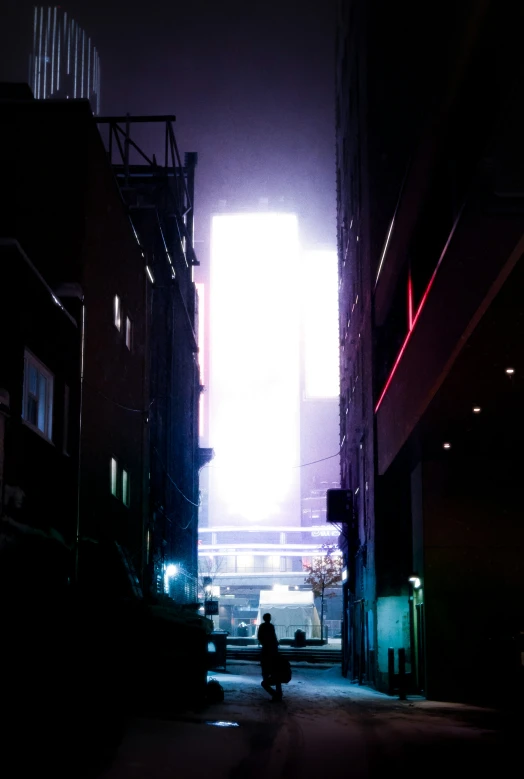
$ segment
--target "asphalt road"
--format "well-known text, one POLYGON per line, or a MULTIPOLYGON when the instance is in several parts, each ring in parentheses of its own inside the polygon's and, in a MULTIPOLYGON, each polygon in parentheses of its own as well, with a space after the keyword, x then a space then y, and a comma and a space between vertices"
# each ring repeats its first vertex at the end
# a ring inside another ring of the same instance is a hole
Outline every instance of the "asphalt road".
POLYGON ((273 703, 261 688, 259 667, 253 663, 228 664, 228 672, 211 674, 224 686, 225 701, 172 719, 152 717, 132 720, 111 766, 100 775, 101 779, 172 779, 177 776, 186 779, 318 779, 341 771, 354 778, 420 773, 427 777, 464 777, 470 775, 522 775, 522 763, 519 751, 524 733, 521 720, 492 710, 453 704, 434 703, 413 698, 404 702, 353 684, 340 677, 340 668, 294 667, 292 682, 284 688, 285 699, 282 703, 273 703))

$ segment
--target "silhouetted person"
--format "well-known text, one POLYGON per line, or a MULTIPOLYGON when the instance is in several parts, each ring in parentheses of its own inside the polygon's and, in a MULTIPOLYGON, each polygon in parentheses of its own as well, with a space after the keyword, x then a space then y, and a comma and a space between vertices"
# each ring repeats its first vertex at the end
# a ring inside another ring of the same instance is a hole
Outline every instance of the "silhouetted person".
POLYGON ((267 613, 263 615, 263 621, 258 630, 258 639, 261 646, 261 665, 263 681, 261 685, 272 697, 274 701, 282 701, 282 687, 280 679, 278 675, 278 640, 276 634, 275 628, 271 623, 271 614, 267 613), (274 684, 275 690, 271 689, 274 684))

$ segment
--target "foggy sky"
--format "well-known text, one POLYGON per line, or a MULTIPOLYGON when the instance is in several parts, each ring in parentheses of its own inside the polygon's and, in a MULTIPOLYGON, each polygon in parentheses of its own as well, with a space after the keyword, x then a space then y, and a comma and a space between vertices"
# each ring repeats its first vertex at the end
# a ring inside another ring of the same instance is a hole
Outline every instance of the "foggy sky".
MULTIPOLYGON (((180 150, 199 152, 195 198, 197 251, 206 254, 209 217, 221 200, 256 205, 260 196, 294 203, 300 218, 301 237, 306 249, 321 244, 335 246, 334 13, 334 0, 189 0, 185 3, 154 0, 134 3, 117 0, 72 0, 61 5, 89 34, 101 57, 101 114, 177 114, 175 130, 180 150)), ((34 4, 25 0, 3 0, 0 16, 0 80, 27 81, 34 4)))

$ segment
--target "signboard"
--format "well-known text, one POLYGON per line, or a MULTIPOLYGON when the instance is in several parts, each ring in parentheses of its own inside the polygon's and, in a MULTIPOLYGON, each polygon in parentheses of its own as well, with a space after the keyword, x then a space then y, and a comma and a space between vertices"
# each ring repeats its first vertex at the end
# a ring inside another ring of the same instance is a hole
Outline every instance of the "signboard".
POLYGON ((206 616, 215 616, 219 614, 218 607, 219 604, 217 600, 209 600, 205 602, 204 607, 206 616))
POLYGON ((353 518, 353 494, 351 490, 347 489, 328 489, 326 493, 327 503, 327 522, 331 523, 350 524, 353 518))
POLYGON ((312 537, 324 537, 328 536, 333 537, 338 537, 340 534, 339 530, 335 528, 325 527, 311 527, 311 533, 312 537))

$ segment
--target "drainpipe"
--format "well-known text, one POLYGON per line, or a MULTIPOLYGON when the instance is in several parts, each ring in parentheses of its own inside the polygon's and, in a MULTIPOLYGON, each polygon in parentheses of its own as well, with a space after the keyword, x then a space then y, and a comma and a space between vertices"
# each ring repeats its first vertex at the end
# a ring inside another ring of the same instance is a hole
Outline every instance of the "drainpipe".
POLYGON ((75 540, 74 581, 75 589, 78 583, 79 549, 80 527, 80 500, 81 478, 81 455, 83 395, 84 373, 85 341, 85 312, 84 293, 82 287, 77 283, 65 283, 55 288, 55 294, 60 298, 77 298, 80 302, 80 309, 79 313, 80 325, 80 356, 79 399, 78 436, 78 458, 77 481, 77 494, 76 517, 75 540))
POLYGON ((0 517, 3 512, 4 484, 3 476, 4 472, 4 467, 5 447, 4 449, 5 436, 6 420, 9 415, 10 407, 10 399, 8 391, 0 387, 0 517))
POLYGON ((81 302, 81 310, 80 314, 81 320, 80 349, 80 376, 79 399, 79 418, 78 441, 78 461, 77 484, 77 508, 76 521, 75 544, 75 563, 74 578, 75 590, 78 584, 79 552, 80 528, 80 513, 81 483, 81 463, 82 441, 83 392, 84 376, 85 336, 85 308, 84 299, 82 293, 81 302))

